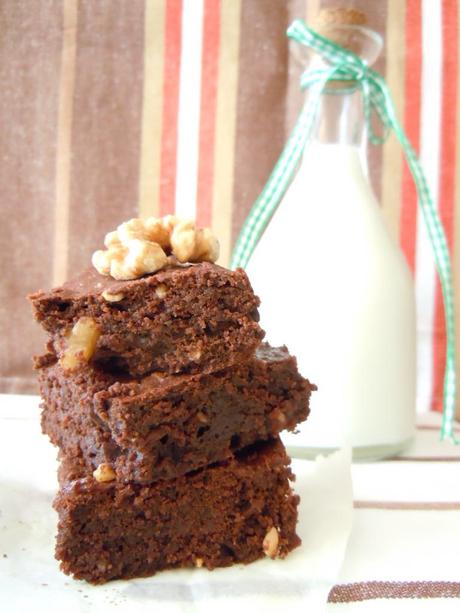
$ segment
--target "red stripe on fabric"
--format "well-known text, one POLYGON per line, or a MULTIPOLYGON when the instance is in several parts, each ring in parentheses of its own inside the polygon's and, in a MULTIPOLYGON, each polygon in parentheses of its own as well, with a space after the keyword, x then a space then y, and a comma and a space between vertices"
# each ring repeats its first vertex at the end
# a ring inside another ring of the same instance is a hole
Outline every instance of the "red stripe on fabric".
MULTIPOLYGON (((418 152, 420 148, 420 125, 421 91, 422 36, 421 0, 407 0, 405 32, 406 59, 405 72, 405 94, 404 127, 407 135, 414 149, 418 152)), ((414 273, 415 267, 416 236, 417 220, 417 198, 415 185, 407 165, 404 163, 402 181, 402 198, 400 232, 400 242, 410 267, 414 273)))
POLYGON ((202 60, 201 93, 199 152, 196 217, 198 226, 211 226, 212 216, 214 158, 218 70, 220 37, 220 1, 212 0, 205 0, 204 9, 202 60))
POLYGON ((181 22, 182 12, 182 0, 167 0, 165 12, 164 74, 163 83, 163 104, 160 171, 160 198, 159 209, 160 215, 173 213, 175 208, 177 151, 178 129, 178 116, 182 26, 181 22))
MULTIPOLYGON (((442 0, 443 49, 442 101, 441 114, 441 149, 440 168, 439 213, 445 230, 450 252, 452 254, 453 244, 454 216, 455 204, 456 140, 458 47, 457 3, 450 0, 442 0)), ((442 411, 443 383, 446 353, 446 339, 444 309, 440 282, 437 277, 435 293, 435 307, 433 341, 433 369, 434 373, 432 409, 442 411)))

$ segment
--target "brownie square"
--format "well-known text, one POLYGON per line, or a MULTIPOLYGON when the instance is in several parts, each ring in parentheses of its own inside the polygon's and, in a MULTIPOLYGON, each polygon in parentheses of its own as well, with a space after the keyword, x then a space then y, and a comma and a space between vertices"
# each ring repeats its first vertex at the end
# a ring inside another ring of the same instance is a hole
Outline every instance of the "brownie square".
POLYGON ((62 370, 58 363, 47 364, 45 359, 39 373, 39 383, 43 400, 42 429, 68 458, 92 471, 102 463, 111 465, 120 481, 146 483, 161 479, 171 479, 208 464, 228 458, 233 452, 257 441, 274 437, 283 429, 292 430, 308 416, 310 393, 317 388, 298 373, 295 358, 291 357, 286 348, 273 348, 264 343, 252 358, 243 364, 210 374, 160 376, 154 373, 140 380, 118 380, 113 376, 90 367, 70 373, 62 370))
POLYGON ((149 485, 97 482, 91 475, 75 480, 66 480, 67 466, 61 469, 62 486, 54 505, 59 515, 56 555, 64 572, 93 583, 101 583, 114 579, 148 576, 166 568, 202 566, 211 569, 236 563, 249 563, 266 555, 282 558, 301 543, 295 531, 299 498, 291 491, 290 482, 293 478, 283 445, 277 440, 246 450, 226 461, 169 481, 149 485))
POLYGON ((258 324, 258 303, 244 270, 231 271, 211 263, 205 262, 197 264, 176 265, 131 281, 117 281, 90 268, 62 286, 49 292, 40 291, 30 296, 36 319, 50 335, 52 351, 60 358, 66 355, 72 331, 78 322, 89 320, 98 332, 93 347, 87 349, 93 365, 103 367, 112 372, 141 376, 156 371, 171 373, 184 372, 211 372, 225 368, 250 356, 262 339, 263 332, 258 324))

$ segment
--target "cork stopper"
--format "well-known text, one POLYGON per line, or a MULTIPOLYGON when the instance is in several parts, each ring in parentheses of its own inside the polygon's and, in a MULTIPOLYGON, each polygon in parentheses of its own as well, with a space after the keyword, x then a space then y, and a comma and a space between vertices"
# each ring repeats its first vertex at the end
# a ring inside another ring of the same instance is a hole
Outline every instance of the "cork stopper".
POLYGON ((341 7, 335 8, 327 8, 320 10, 311 25, 320 34, 328 38, 337 44, 349 50, 359 54, 361 44, 354 28, 348 26, 358 26, 362 27, 367 25, 367 17, 364 13, 353 8, 341 7))
MULTIPOLYGON (((338 7, 334 8, 322 8, 309 23, 310 27, 321 35, 359 56, 368 66, 372 66, 378 57, 383 47, 383 40, 380 35, 369 27, 366 13, 351 7, 338 7)), ((324 62, 324 59, 316 58, 310 49, 294 46, 292 52, 297 61, 304 67, 309 66, 315 61, 324 62)), ((339 81, 331 81, 328 85, 328 89, 340 88, 346 85, 339 81)))
POLYGON ((315 18, 312 26, 317 28, 334 25, 359 25, 363 26, 367 24, 367 17, 364 13, 353 8, 339 7, 334 8, 327 8, 321 9, 315 18))

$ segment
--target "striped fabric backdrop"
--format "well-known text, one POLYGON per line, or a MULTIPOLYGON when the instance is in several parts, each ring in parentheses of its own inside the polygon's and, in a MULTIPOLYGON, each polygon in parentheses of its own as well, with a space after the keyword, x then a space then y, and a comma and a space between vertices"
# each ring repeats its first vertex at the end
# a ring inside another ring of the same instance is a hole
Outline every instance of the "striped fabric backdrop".
MULTIPOLYGON (((4 127, 0 134, 0 191, 3 210, 13 223, 0 229, 0 254, 15 254, 1 291, 0 333, 5 341, 0 357, 1 391, 32 391, 29 356, 40 351, 42 340, 22 296, 35 289, 58 284, 74 271, 87 264, 93 250, 100 246, 105 232, 129 217, 172 213, 197 218, 199 224, 212 226, 222 244, 221 262, 226 265, 243 220, 276 161, 302 100, 298 85, 299 67, 293 62, 284 32, 292 17, 311 18, 320 8, 344 3, 366 11, 370 25, 385 35, 386 46, 377 68, 386 75, 406 131, 421 156, 448 237, 454 264, 459 356, 460 352, 460 214, 460 177, 456 143, 460 141, 458 0, 294 0, 6 0, 0 6, 2 27, 0 119, 4 127), (17 329, 27 331, 18 348, 17 329)), ((445 341, 441 294, 425 229, 418 213, 414 186, 394 136, 384 147, 370 148, 370 174, 393 236, 400 242, 415 276, 418 309, 419 409, 441 409, 445 341)))

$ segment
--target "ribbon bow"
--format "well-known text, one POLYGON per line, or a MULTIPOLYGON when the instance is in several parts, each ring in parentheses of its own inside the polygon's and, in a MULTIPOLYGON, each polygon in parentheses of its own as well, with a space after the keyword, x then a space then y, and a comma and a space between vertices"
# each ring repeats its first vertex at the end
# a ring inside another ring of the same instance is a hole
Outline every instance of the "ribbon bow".
POLYGON ((350 82, 350 91, 360 87, 362 92, 364 112, 369 140, 376 145, 384 143, 390 131, 394 131, 402 147, 417 190, 418 200, 432 245, 435 262, 441 283, 445 315, 447 343, 441 440, 449 438, 456 443, 453 428, 453 421, 455 412, 456 378, 454 308, 451 266, 447 242, 441 222, 436 211, 424 173, 417 156, 397 118, 389 90, 383 77, 369 66, 357 55, 313 31, 301 20, 295 20, 287 30, 288 37, 322 55, 330 66, 303 72, 301 79, 301 89, 310 89, 310 96, 303 108, 285 147, 272 172, 262 192, 254 204, 242 228, 233 253, 232 268, 246 266, 258 242, 281 200, 292 179, 312 130, 318 112, 320 95, 326 90, 328 81, 350 82), (376 135, 372 127, 371 117, 374 112, 378 116, 383 126, 383 136, 376 135))

